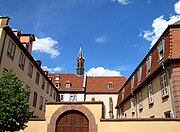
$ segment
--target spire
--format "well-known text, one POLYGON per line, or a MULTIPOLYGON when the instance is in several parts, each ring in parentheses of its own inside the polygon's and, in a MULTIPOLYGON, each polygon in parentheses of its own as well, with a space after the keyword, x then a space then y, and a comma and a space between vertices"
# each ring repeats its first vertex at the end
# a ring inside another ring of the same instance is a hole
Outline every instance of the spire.
POLYGON ((76 74, 82 76, 80 75, 84 75, 84 61, 86 60, 84 60, 81 47, 80 47, 77 59, 76 60, 76 74))
POLYGON ((81 47, 80 47, 78 55, 78 59, 79 58, 83 57, 82 51, 81 47))

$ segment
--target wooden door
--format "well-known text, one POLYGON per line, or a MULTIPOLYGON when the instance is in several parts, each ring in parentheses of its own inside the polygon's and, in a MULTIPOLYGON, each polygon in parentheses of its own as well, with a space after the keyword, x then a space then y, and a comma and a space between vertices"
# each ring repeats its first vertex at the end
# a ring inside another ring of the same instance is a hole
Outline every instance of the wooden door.
POLYGON ((57 120, 56 127, 56 132, 88 132, 89 130, 89 124, 88 120, 85 116, 85 115, 80 112, 76 111, 69 111, 67 112, 66 112, 60 116, 61 117, 57 120))

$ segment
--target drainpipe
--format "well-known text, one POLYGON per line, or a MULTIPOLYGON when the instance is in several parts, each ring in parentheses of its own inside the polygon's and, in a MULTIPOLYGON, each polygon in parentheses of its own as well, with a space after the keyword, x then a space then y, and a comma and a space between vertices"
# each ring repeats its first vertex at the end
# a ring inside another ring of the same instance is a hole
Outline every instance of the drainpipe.
POLYGON ((172 86, 172 82, 170 69, 166 69, 164 66, 164 64, 163 62, 162 67, 165 71, 166 75, 168 75, 169 82, 170 88, 171 101, 173 114, 173 118, 177 117, 176 116, 175 108, 174 105, 175 107, 174 103, 174 99, 172 86))
POLYGON ((0 64, 1 64, 3 53, 6 40, 7 32, 5 30, 5 33, 2 46, 2 50, 0 56, 0 64))

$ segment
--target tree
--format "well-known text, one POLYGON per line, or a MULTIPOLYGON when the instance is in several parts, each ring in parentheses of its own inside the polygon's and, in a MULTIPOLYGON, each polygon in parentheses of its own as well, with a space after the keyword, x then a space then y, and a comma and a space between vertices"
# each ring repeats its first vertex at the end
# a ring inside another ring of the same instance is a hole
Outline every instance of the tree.
POLYGON ((30 89, 24 87, 23 82, 18 78, 13 70, 10 70, 4 73, 5 74, 0 75, 0 130, 1 132, 8 131, 18 131, 21 129, 25 129, 23 128, 28 127, 24 124, 27 123, 32 114, 33 113, 28 110, 30 110, 30 106, 28 102, 28 98, 30 93, 30 89))

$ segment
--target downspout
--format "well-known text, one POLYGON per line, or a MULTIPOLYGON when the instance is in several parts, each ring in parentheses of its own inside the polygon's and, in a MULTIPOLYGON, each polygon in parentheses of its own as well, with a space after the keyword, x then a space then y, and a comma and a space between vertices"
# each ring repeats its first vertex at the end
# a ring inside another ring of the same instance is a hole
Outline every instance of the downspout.
POLYGON ((84 76, 83 83, 84 97, 84 102, 86 99, 86 82, 87 76, 85 72, 84 76))
POLYGON ((170 89, 171 101, 173 114, 173 118, 177 117, 176 116, 175 108, 174 105, 175 107, 174 103, 174 99, 172 87, 172 82, 170 69, 166 69, 164 66, 164 64, 163 62, 162 67, 165 71, 167 77, 168 74, 169 83, 170 89))
POLYGON ((3 53, 6 40, 7 32, 5 30, 5 33, 2 46, 2 50, 0 56, 0 64, 1 64, 3 53))

